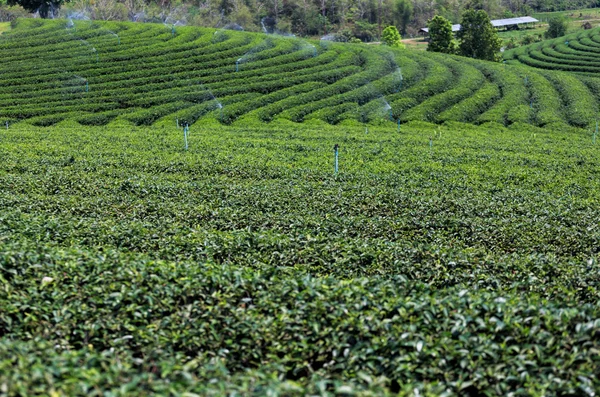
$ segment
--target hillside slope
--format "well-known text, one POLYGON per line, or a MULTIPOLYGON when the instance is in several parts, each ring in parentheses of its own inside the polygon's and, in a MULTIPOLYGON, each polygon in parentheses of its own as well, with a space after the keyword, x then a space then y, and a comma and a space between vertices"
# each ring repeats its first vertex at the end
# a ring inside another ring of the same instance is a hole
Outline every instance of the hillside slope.
POLYGON ((48 126, 70 119, 84 125, 104 125, 111 123, 158 125, 193 124, 202 119, 214 119, 224 124, 266 122, 278 119, 348 124, 423 121, 438 123, 457 121, 478 124, 492 122, 508 125, 515 123, 586 127, 594 122, 598 108, 598 79, 587 76, 557 74, 552 71, 541 71, 519 65, 503 65, 444 55, 360 45, 339 44, 328 42, 314 43, 301 39, 232 31, 146 24, 102 22, 18 20, 14 30, 0 37, 0 122, 11 124, 22 121, 38 126, 48 126))
MULTIPOLYGON (((540 69, 575 72, 582 76, 596 77, 600 71, 600 28, 584 30, 558 38, 544 41, 506 51, 504 55, 505 61, 510 64, 522 64, 540 69)), ((588 83, 593 91, 597 91, 598 84, 594 81, 594 83, 588 83)))

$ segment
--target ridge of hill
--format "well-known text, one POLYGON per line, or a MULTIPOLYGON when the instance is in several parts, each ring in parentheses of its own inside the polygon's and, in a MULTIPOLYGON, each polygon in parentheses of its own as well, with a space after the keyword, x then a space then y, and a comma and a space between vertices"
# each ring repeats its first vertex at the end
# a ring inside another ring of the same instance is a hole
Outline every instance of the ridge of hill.
POLYGON ((567 126, 586 128, 594 123, 598 109, 600 80, 594 77, 540 70, 516 64, 504 65, 447 55, 370 46, 309 41, 297 38, 225 30, 120 22, 41 20, 17 20, 13 30, 0 36, 0 123, 24 122, 37 126, 50 126, 65 120, 72 120, 82 125, 132 124, 137 126, 188 124, 211 120, 226 124, 268 123, 274 120, 353 125, 425 121, 439 124, 451 121, 479 124, 491 122, 507 125, 521 123, 560 128, 567 126))

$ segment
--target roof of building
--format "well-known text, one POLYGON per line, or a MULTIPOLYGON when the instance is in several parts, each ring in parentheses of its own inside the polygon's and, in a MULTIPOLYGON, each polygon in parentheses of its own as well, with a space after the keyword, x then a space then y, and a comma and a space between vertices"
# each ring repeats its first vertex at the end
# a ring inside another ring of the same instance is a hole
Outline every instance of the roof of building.
MULTIPOLYGON (((535 18, 528 16, 524 16, 526 17, 521 17, 504 19, 492 20, 492 26, 497 27, 508 26, 526 23, 531 23, 540 22, 535 18)), ((453 32, 459 31, 461 26, 460 24, 455 24, 451 26, 453 32)), ((421 31, 428 33, 429 29, 427 28, 422 28, 421 31)))

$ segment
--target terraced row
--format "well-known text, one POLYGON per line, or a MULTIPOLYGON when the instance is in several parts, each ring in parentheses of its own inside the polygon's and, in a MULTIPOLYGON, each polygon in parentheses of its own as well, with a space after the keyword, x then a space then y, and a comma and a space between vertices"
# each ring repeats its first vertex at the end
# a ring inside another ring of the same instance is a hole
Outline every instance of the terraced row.
POLYGON ((533 67, 542 69, 575 72, 587 74, 594 76, 600 71, 600 28, 585 30, 551 40, 548 40, 530 45, 521 47, 505 52, 504 57, 505 61, 511 64, 521 63, 533 67))
MULTIPOLYGON (((170 126, 212 119, 224 124, 261 122, 284 119, 294 122, 361 123, 376 124, 390 122, 426 121, 440 123, 451 121, 474 123, 494 122, 506 125, 518 122, 540 125, 563 124, 586 128, 594 122, 598 108, 595 88, 600 82, 595 76, 565 75, 551 71, 539 71, 519 65, 501 65, 445 55, 325 42, 314 43, 301 39, 232 31, 147 24, 105 22, 18 20, 14 29, 0 39, 0 123, 8 125, 23 121, 38 126, 49 126, 65 120, 74 120, 83 125, 104 125, 110 122, 170 126)), ((527 57, 555 57, 568 61, 569 51, 577 62, 593 62, 593 56, 578 54, 573 44, 551 46, 537 45, 527 57)), ((600 49, 600 35, 580 36, 577 45, 600 49)))

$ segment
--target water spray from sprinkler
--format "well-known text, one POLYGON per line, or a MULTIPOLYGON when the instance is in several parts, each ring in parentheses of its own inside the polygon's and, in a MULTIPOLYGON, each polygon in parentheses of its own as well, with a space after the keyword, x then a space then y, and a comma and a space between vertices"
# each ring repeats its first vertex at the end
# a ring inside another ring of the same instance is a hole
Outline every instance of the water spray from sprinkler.
POLYGON ((397 89, 396 92, 398 92, 402 89, 403 81, 403 77, 402 72, 400 67, 399 69, 398 67, 397 72, 399 75, 399 84, 397 89))

